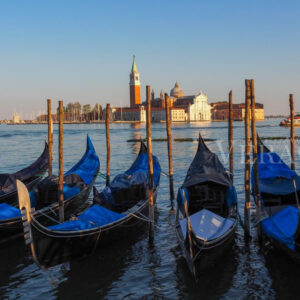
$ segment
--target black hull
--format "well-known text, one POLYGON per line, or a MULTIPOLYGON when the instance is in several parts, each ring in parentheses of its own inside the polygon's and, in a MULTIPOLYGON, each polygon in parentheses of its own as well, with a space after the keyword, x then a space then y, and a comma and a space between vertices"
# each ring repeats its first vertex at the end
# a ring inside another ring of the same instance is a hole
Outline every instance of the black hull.
POLYGON ((270 248, 271 248, 270 252, 271 250, 272 252, 272 247, 273 247, 280 251, 282 253, 286 255, 286 257, 290 259, 299 265, 300 265, 300 256, 299 247, 296 247, 296 250, 294 251, 290 249, 290 248, 276 240, 275 240, 264 234, 263 235, 263 242, 262 246, 267 250, 266 252, 267 254, 270 248))
MULTIPOLYGON (((69 199, 65 200, 64 204, 64 208, 65 218, 68 219, 74 214, 78 213, 87 207, 88 204, 87 201, 96 177, 95 177, 92 183, 81 191, 80 193, 69 199)), ((6 242, 22 236, 23 234, 23 229, 22 218, 21 217, 17 218, 13 218, 8 220, 0 220, 0 243, 6 242)), ((39 222, 43 222, 45 224, 49 224, 49 217, 58 220, 58 211, 59 207, 57 203, 54 204, 34 212, 33 215, 39 222)))
POLYGON ((226 255, 231 248, 234 242, 235 233, 237 225, 237 219, 228 234, 218 239, 211 242, 205 243, 199 238, 193 237, 193 246, 192 248, 194 256, 194 260, 191 259, 189 249, 186 245, 181 229, 181 227, 178 220, 176 220, 176 234, 181 248, 190 270, 196 277, 203 274, 205 271, 221 262, 223 257, 226 255))
MULTIPOLYGON (((97 248, 104 248, 110 245, 114 242, 126 239, 127 240, 135 233, 139 233, 148 224, 147 220, 139 218, 143 215, 147 217, 149 212, 149 199, 140 201, 137 205, 135 209, 131 211, 139 217, 128 214, 125 218, 108 225, 88 230, 66 232, 60 231, 51 231, 32 218, 31 222, 32 244, 34 250, 32 254, 36 263, 41 267, 50 267, 70 259, 74 259, 92 254, 97 248)), ((156 199, 157 191, 154 191, 154 200, 156 199)))
MULTIPOLYGON (((48 160, 49 152, 48 145, 49 144, 45 143, 45 147, 43 152, 39 158, 35 162, 29 166, 13 174, 15 178, 21 180, 26 186, 29 191, 37 184, 41 181, 45 173, 48 168, 48 160)), ((15 189, 8 193, 4 194, 0 196, 0 203, 6 203, 15 207, 18 207, 18 198, 16 186, 15 185, 15 189)))
MULTIPOLYGON (((19 206, 18 205, 18 199, 17 190, 16 190, 12 192, 1 196, 0 199, 0 203, 6 203, 15 207, 19 206)), ((29 191, 42 180, 46 170, 42 172, 44 173, 40 173, 39 176, 34 176, 25 182, 24 183, 29 191)))

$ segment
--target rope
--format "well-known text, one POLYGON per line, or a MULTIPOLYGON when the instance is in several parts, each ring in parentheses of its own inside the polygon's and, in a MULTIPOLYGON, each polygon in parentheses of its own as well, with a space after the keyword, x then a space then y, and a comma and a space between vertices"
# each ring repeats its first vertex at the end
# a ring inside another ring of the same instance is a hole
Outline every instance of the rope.
POLYGON ((160 227, 153 222, 155 221, 153 221, 149 218, 144 215, 140 214, 144 217, 140 217, 132 213, 130 215, 145 222, 153 224, 154 227, 158 228, 160 227))
POLYGON ((161 174, 166 177, 169 177, 169 174, 165 173, 167 172, 161 171, 161 174))
POLYGON ((38 212, 38 213, 44 216, 54 222, 58 224, 60 224, 60 222, 46 214, 41 211, 38 212))
POLYGON ((296 183, 295 179, 293 179, 293 183, 295 195, 296 200, 298 209, 300 209, 299 201, 297 191, 296 183))
POLYGON ((99 176, 103 178, 104 179, 106 179, 106 174, 104 174, 100 172, 98 172, 97 176, 99 176))
POLYGON ((37 174, 34 176, 39 177, 44 177, 44 174, 37 174))

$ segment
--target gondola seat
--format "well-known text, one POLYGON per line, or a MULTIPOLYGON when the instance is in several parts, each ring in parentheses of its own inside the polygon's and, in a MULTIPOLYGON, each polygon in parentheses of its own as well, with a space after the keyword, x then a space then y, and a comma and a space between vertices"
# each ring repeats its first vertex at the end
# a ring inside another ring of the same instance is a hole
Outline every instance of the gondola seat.
POLYGON ((110 186, 105 187, 101 193, 98 193, 96 189, 94 189, 94 203, 98 204, 108 209, 116 212, 121 213, 127 210, 135 205, 142 199, 147 199, 147 182, 148 180, 146 172, 137 172, 131 175, 121 174, 116 176, 112 182, 110 186))
POLYGON ((223 213, 225 208, 225 194, 222 188, 217 189, 214 187, 206 184, 204 185, 197 185, 189 189, 189 193, 191 201, 190 202, 190 206, 189 210, 191 214, 198 211, 202 209, 206 209, 211 210, 217 213, 223 213))
MULTIPOLYGON (((196 236, 204 241, 208 241, 216 239, 222 236, 232 227, 234 223, 234 219, 228 218, 224 218, 206 209, 203 209, 190 216, 191 225, 196 236)), ((187 229, 186 228, 187 222, 185 217, 184 219, 180 220, 180 224, 181 228, 184 238, 186 237, 186 233, 187 229)))

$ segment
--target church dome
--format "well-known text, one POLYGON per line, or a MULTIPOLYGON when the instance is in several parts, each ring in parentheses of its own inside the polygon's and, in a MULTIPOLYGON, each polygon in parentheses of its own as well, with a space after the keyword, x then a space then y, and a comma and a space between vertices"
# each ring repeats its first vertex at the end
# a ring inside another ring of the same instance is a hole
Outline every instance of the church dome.
POLYGON ((183 91, 179 86, 177 82, 176 82, 174 87, 175 88, 171 89, 170 94, 170 96, 177 97, 175 98, 183 97, 184 95, 183 91))

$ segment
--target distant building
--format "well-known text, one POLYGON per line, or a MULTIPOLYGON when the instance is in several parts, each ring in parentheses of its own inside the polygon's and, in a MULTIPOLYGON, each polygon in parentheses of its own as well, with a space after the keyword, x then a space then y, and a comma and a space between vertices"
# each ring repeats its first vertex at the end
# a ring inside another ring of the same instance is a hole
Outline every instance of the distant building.
POLYGON ((20 120, 19 116, 15 111, 13 115, 13 120, 12 120, 14 124, 15 122, 15 124, 20 122, 20 120))
MULTIPOLYGON (((171 121, 176 122, 182 122, 187 121, 187 119, 186 112, 184 108, 176 108, 174 107, 170 109, 170 117, 171 121)), ((152 121, 157 122, 164 121, 166 120, 166 116, 165 109, 159 108, 154 108, 154 106, 151 110, 151 115, 152 121)))
POLYGON ((129 77, 130 75, 130 80, 129 84, 130 90, 130 107, 133 108, 137 107, 141 102, 140 89, 140 75, 139 75, 135 59, 135 56, 133 56, 133 62, 131 71, 129 77))
MULTIPOLYGON (((190 96, 184 96, 183 90, 180 88, 178 83, 176 81, 174 88, 171 89, 169 98, 170 110, 170 115, 171 121, 211 121, 211 107, 207 102, 207 95, 201 92, 199 94, 190 96)), ((134 56, 133 58, 133 62, 130 74, 129 91, 130 89, 130 107, 121 108, 119 107, 114 108, 114 119, 124 121, 135 121, 146 122, 146 102, 141 103, 140 90, 140 76, 138 72, 137 65, 134 56)), ((155 98, 155 94, 152 89, 151 96, 151 117, 152 121, 165 121, 165 97, 163 92, 161 90, 159 98, 155 98)))
POLYGON ((170 91, 170 96, 176 99, 173 100, 173 106, 174 108, 178 107, 185 108, 187 116, 187 121, 211 121, 211 106, 207 102, 208 98, 206 94, 204 94, 201 90, 198 94, 190 96, 184 96, 182 91, 179 87, 178 83, 176 81, 175 87, 170 91))
MULTIPOLYGON (((71 122, 69 123, 76 122, 94 122, 102 120, 103 118, 102 106, 100 104, 96 103, 92 110, 90 104, 83 105, 81 108, 81 104, 79 102, 75 102, 75 103, 70 102, 64 107, 63 108, 64 113, 63 116, 64 122, 71 122)), ((48 114, 41 114, 36 117, 36 122, 47 122, 48 120, 48 114)), ((52 114, 52 118, 55 123, 59 118, 59 110, 57 107, 56 114, 52 114)))
POLYGON ((114 108, 113 110, 114 120, 123 121, 133 121, 146 122, 146 110, 144 106, 136 106, 138 107, 130 108, 114 108))
MULTIPOLYGON (((229 113, 228 102, 224 101, 223 102, 219 102, 211 103, 212 108, 211 111, 212 119, 215 120, 228 120, 229 113)), ((245 106, 244 102, 239 104, 233 104, 233 119, 237 121, 243 121, 245 118, 245 106)), ((264 105, 259 103, 255 103, 255 116, 256 120, 260 121, 264 120, 264 105)), ((251 117, 251 111, 250 113, 250 119, 251 117)))
MULTIPOLYGON (((211 106, 207 102, 208 97, 201 90, 199 94, 190 96, 184 96, 183 90, 180 88, 178 83, 176 81, 174 88, 171 89, 169 98, 171 121, 211 121, 211 106)), ((154 117, 154 121, 165 120, 164 110, 165 108, 165 104, 164 95, 162 90, 159 98, 152 98, 151 102, 152 110, 156 112, 156 117, 154 117), (159 110, 163 111, 163 113, 159 113, 159 110)), ((154 95, 154 92, 151 93, 154 95)))

